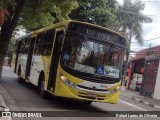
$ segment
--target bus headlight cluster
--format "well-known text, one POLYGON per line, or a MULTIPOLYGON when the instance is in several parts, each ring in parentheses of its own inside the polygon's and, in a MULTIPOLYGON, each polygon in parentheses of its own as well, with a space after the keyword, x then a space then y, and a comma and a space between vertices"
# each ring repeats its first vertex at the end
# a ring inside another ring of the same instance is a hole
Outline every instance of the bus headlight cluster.
POLYGON ((110 90, 109 89, 108 94, 113 94, 120 90, 120 86, 118 86, 118 87, 112 90, 110 90))
POLYGON ((73 83, 67 79, 64 75, 60 75, 61 80, 67 85, 72 88, 76 88, 76 84, 73 83))

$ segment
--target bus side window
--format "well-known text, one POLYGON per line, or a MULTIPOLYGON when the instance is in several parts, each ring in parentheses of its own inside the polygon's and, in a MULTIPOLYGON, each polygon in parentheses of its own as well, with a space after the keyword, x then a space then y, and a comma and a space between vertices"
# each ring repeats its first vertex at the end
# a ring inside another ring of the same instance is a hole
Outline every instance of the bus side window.
POLYGON ((44 31, 43 33, 39 33, 37 36, 36 45, 35 44, 34 54, 37 55, 44 54, 42 52, 44 41, 45 35, 46 33, 44 31))
POLYGON ((42 49, 42 55, 47 55, 47 56, 51 55, 51 54, 53 43, 54 38, 55 34, 55 30, 53 29, 46 31, 46 34, 44 42, 42 49))
POLYGON ((24 49, 23 53, 26 54, 28 54, 28 51, 30 43, 30 37, 26 37, 28 38, 25 38, 24 43, 24 49))
POLYGON ((24 39, 22 39, 20 43, 21 44, 20 47, 20 53, 24 53, 25 46, 24 45, 24 39))
POLYGON ((17 46, 18 46, 16 50, 17 53, 21 53, 21 51, 22 41, 20 40, 16 43, 18 43, 17 46))
POLYGON ((18 42, 17 39, 14 45, 14 53, 16 53, 18 48, 18 42))

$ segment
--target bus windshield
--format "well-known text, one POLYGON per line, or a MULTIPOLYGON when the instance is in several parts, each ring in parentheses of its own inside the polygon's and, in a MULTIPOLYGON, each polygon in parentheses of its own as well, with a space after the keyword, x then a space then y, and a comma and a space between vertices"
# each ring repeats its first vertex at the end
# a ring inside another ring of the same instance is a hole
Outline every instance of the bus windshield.
POLYGON ((78 71, 84 72, 86 73, 103 75, 104 76, 119 77, 120 73, 121 66, 123 54, 123 52, 122 50, 117 48, 112 45, 102 44, 94 41, 88 38, 81 38, 74 36, 66 36, 63 47, 62 55, 61 59, 61 63, 62 65, 78 71))

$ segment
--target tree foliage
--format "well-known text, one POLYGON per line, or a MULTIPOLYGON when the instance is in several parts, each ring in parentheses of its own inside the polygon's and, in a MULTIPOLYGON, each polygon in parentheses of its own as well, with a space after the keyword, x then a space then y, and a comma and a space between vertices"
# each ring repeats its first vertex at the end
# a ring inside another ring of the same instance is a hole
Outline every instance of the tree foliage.
POLYGON ((16 3, 15 4, 15 0, 1 0, 0 3, 0 9, 5 9, 9 6, 7 5, 12 5, 12 7, 14 7, 16 3))
POLYGON ((53 22, 58 22, 67 19, 69 19, 68 15, 70 14, 71 10, 72 10, 78 7, 78 3, 74 0, 28 0, 26 3, 25 7, 24 5, 24 10, 21 17, 20 22, 25 28, 29 29, 38 28, 46 26, 50 24, 53 24, 53 22))
POLYGON ((128 28, 131 32, 132 26, 133 24, 133 30, 131 34, 130 32, 130 38, 133 34, 134 35, 136 40, 141 44, 143 44, 143 40, 142 33, 143 32, 142 25, 144 23, 148 23, 152 22, 152 19, 149 17, 143 14, 143 11, 145 7, 145 4, 138 0, 134 1, 134 2, 131 0, 124 0, 123 4, 121 5, 119 5, 118 14, 117 19, 118 17, 118 22, 117 20, 118 26, 117 28, 119 31, 121 27, 121 32, 125 33, 127 30, 128 28))
POLYGON ((6 55, 6 50, 7 52, 9 42, 11 38, 14 28, 15 28, 19 18, 20 14, 21 13, 26 0, 1 0, 0 3, 0 22, 2 26, 1 25, 0 38, 0 78, 1 76, 2 68, 5 55, 6 55))
POLYGON ((75 1, 77 0, 0 0, 0 22, 2 25, 0 33, 0 77, 1 77, 2 68, 4 57, 5 57, 9 42, 11 38, 13 32, 18 22, 24 26, 25 28, 30 29, 42 27, 50 24, 54 22, 55 20, 60 21, 66 19, 68 19, 68 14, 69 14, 71 10, 75 9, 78 5, 79 4, 75 1))
POLYGON ((82 21, 92 22, 99 25, 107 27, 105 26, 108 26, 115 22, 116 17, 115 12, 116 14, 115 9, 115 5, 116 1, 114 0, 77 0, 79 5, 79 7, 71 12, 71 14, 69 15, 71 19, 82 21))

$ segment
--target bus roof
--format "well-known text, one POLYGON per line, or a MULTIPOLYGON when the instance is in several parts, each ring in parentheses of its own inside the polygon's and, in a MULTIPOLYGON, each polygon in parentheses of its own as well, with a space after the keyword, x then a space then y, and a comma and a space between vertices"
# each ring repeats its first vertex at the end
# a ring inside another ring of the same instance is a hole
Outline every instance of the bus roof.
POLYGON ((67 20, 54 24, 51 25, 37 30, 33 31, 32 32, 27 34, 27 35, 22 36, 16 39, 19 40, 20 40, 30 36, 33 36, 41 32, 54 28, 61 26, 69 27, 68 26, 68 24, 71 22, 73 22, 85 24, 91 26, 101 29, 111 32, 124 38, 125 39, 126 39, 125 36, 124 36, 119 33, 107 28, 97 25, 85 22, 83 22, 72 20, 67 20))

